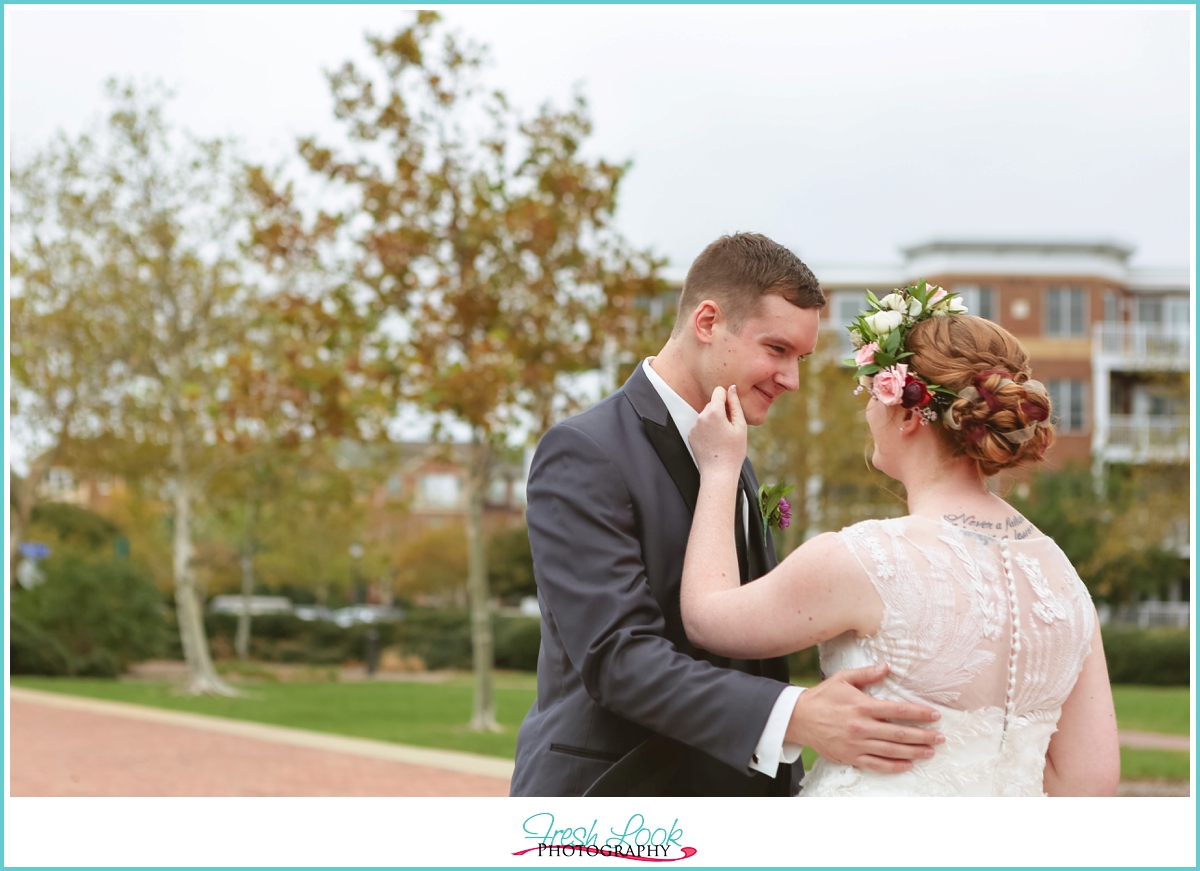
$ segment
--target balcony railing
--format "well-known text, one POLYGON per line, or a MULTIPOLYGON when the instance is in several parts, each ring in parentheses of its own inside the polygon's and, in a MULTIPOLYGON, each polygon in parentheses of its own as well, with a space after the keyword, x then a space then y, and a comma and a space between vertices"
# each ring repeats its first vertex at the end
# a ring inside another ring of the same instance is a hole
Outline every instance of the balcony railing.
POLYGON ((1148 324, 1098 323, 1094 330, 1094 355, 1099 358, 1107 358, 1109 362, 1140 369, 1149 368, 1176 370, 1185 370, 1189 369, 1190 332, 1187 324, 1158 325, 1148 324))
POLYGON ((1152 461, 1178 461, 1188 458, 1190 441, 1190 421, 1187 415, 1157 416, 1111 415, 1105 440, 1106 456, 1113 461, 1141 462, 1152 461))

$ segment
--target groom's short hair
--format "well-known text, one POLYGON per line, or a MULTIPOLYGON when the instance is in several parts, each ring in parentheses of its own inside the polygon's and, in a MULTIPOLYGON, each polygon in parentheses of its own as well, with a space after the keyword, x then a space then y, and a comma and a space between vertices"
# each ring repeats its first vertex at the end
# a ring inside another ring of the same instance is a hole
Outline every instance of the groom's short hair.
POLYGON ((753 233, 736 233, 721 237, 707 246, 690 267, 683 285, 673 334, 679 334, 691 312, 704 300, 711 299, 719 304, 734 333, 739 332, 746 321, 757 312, 763 296, 777 294, 799 308, 820 308, 826 304, 826 298, 815 275, 794 253, 764 235, 753 233))

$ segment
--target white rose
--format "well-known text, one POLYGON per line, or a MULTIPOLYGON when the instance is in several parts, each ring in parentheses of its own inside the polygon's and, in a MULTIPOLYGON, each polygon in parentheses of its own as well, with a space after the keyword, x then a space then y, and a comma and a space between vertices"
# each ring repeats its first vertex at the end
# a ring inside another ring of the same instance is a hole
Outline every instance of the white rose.
POLYGON ((968 310, 963 302, 961 297, 956 296, 950 300, 946 307, 950 313, 959 314, 965 314, 968 310))
POLYGON ((905 299, 901 294, 895 293, 890 293, 881 299, 880 303, 883 309, 902 312, 906 310, 907 306, 905 299))
POLYGON ((867 324, 875 336, 882 337, 901 325, 904 315, 899 311, 881 311, 865 318, 867 324))
POLYGON ((923 309, 923 307, 920 301, 914 297, 911 297, 908 302, 908 312, 909 316, 914 318, 920 315, 923 309))

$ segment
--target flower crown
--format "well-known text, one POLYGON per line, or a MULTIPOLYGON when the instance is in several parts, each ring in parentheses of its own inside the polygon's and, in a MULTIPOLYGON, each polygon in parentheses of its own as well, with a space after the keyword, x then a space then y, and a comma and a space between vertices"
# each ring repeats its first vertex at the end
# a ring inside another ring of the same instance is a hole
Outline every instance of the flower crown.
POLYGON ((930 406, 936 397, 944 400, 939 405, 958 399, 956 391, 926 381, 914 373, 901 361, 912 354, 905 349, 907 334, 919 322, 934 317, 967 314, 967 309, 960 297, 952 296, 942 287, 928 285, 923 279, 918 284, 894 291, 879 299, 868 289, 867 297, 870 308, 858 316, 848 328, 856 354, 844 363, 855 366, 859 384, 855 394, 867 388, 877 400, 886 405, 899 405, 907 409, 917 409, 923 424, 938 420, 939 412, 930 406))
MULTIPOLYGON (((899 361, 913 355, 904 349, 908 333, 917 323, 930 318, 966 314, 968 310, 959 297, 952 297, 944 288, 929 285, 923 280, 916 285, 896 290, 879 300, 868 290, 869 310, 858 316, 848 328, 856 356, 843 362, 855 366, 859 385, 855 391, 856 395, 866 388, 880 403, 918 410, 923 425, 941 419, 949 428, 960 431, 972 443, 982 438, 985 426, 977 423, 965 425, 955 419, 950 407, 959 398, 987 402, 990 410, 996 411, 1001 404, 985 384, 991 375, 1002 376, 997 389, 1016 383, 1008 370, 993 369, 977 374, 970 385, 958 392, 926 381, 899 361)), ((1032 422, 1019 430, 998 433, 1010 442, 1019 445, 1032 438, 1038 428, 1052 426, 1048 410, 1022 400, 1019 407, 1032 422)), ((1048 393, 1042 382, 1027 380, 1020 384, 1027 394, 1037 394, 1049 401, 1048 393)))

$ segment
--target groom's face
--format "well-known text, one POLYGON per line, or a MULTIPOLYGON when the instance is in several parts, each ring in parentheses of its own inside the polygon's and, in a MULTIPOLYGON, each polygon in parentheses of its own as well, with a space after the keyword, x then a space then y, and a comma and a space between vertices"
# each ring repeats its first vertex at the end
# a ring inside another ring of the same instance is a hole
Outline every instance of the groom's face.
POLYGON ((710 394, 713 387, 736 384, 746 421, 752 425, 762 425, 774 400, 784 393, 799 388, 798 362, 813 352, 817 340, 819 313, 815 308, 799 308, 778 295, 768 293, 762 299, 756 313, 745 321, 737 333, 729 331, 727 322, 714 331, 710 373, 713 383, 707 386, 710 394))

